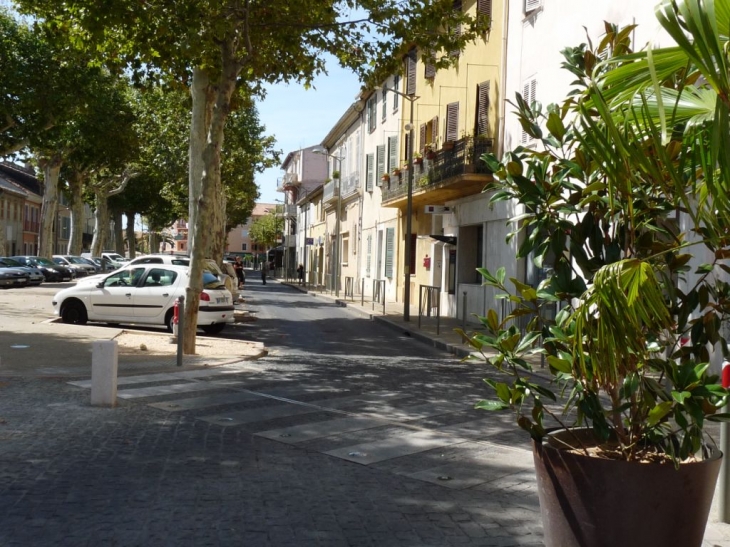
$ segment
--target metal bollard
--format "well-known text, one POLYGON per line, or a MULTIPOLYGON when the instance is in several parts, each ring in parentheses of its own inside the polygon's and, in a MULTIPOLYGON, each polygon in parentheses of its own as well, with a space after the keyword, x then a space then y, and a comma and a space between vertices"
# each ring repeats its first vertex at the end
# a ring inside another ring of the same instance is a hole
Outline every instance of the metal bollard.
POLYGON ((184 305, 185 297, 181 295, 178 298, 175 303, 177 312, 177 322, 173 325, 177 324, 177 360, 176 365, 181 367, 183 363, 183 350, 184 328, 184 305))

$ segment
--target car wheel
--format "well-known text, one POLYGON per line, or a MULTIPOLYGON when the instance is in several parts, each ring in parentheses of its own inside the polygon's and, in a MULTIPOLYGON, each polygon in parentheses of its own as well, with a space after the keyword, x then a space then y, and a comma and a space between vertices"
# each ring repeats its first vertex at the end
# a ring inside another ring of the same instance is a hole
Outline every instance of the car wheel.
POLYGON ((77 301, 71 301, 64 305, 61 314, 63 322, 69 324, 86 324, 88 319, 86 310, 83 304, 77 301))
POLYGON ((175 310, 171 309, 167 312, 165 319, 165 324, 169 333, 173 333, 174 332, 173 325, 173 321, 174 311, 175 310))
POLYGON ((217 334, 223 331, 227 323, 214 323, 216 324, 206 325, 200 327, 203 332, 207 334, 217 334))

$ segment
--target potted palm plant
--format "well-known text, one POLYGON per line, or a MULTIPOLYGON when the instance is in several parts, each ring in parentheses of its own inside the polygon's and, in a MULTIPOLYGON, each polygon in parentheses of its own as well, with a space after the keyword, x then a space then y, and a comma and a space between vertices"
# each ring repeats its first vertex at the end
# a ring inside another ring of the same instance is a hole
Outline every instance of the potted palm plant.
POLYGON ((729 353, 721 328, 730 308, 727 259, 730 255, 730 159, 724 151, 729 141, 730 84, 721 33, 730 23, 730 0, 664 0, 657 9, 663 27, 677 40, 678 48, 632 53, 628 30, 610 27, 597 52, 582 46, 564 51, 566 65, 582 87, 561 105, 526 104, 518 95, 516 105, 522 125, 544 146, 538 151, 519 148, 501 158, 484 156, 496 179, 488 188, 493 202, 511 200, 518 207, 519 258, 532 260, 544 278, 536 287, 517 279, 506 280, 504 270, 479 269, 486 284, 499 288, 508 302, 506 314, 491 309, 481 319, 485 332, 463 336, 497 372, 485 380, 497 395, 476 405, 486 410, 511 410, 532 439, 546 546, 642 545, 701 545, 721 458, 705 428, 709 422, 729 419, 722 411, 729 395, 711 371, 712 352, 729 353), (544 359, 550 382, 531 372, 544 359))

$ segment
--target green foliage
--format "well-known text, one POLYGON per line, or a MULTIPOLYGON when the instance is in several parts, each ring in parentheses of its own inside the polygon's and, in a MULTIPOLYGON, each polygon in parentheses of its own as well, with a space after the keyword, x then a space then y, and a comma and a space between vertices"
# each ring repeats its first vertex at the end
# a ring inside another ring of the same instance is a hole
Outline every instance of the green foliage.
POLYGON ((260 245, 267 247, 273 247, 277 245, 284 226, 281 206, 276 206, 275 210, 270 211, 265 215, 258 218, 252 223, 249 232, 249 236, 251 240, 260 245))
POLYGON ((728 123, 720 123, 730 95, 725 67, 716 76, 719 52, 725 51, 727 39, 716 31, 730 23, 730 0, 703 2, 696 0, 663 1, 658 18, 680 46, 648 54, 630 52, 629 30, 606 25, 607 34, 595 50, 585 45, 565 50, 565 66, 576 78, 575 89, 561 105, 528 104, 518 95, 515 105, 522 127, 541 144, 538 150, 518 148, 501 158, 484 157, 496 175, 488 190, 493 201, 515 200, 521 211, 513 237, 520 237, 518 258, 531 259, 548 274, 536 289, 506 278, 503 269, 494 273, 480 269, 485 284, 500 289, 508 299, 512 310, 502 319, 493 309, 480 319, 486 332, 464 337, 486 356, 486 361, 512 379, 508 382, 488 381, 499 401, 478 403, 478 408, 516 411, 518 425, 535 438, 543 437, 545 413, 564 425, 591 426, 597 438, 617 444, 623 459, 638 460, 658 451, 678 463, 698 453, 704 441, 703 428, 707 420, 727 420, 728 416, 719 412, 728 401, 728 392, 718 385, 718 377, 708 373, 709 347, 728 355, 728 346, 719 329, 730 313, 729 268, 722 262, 729 255, 730 221, 723 153, 730 131, 728 123), (543 355, 556 385, 567 394, 566 416, 560 416, 545 405, 555 393, 525 379, 536 355, 543 355), (687 104, 713 103, 715 115, 688 117, 687 104), (651 63, 657 87, 652 88, 651 63), (694 33, 691 40, 684 38, 684 31, 694 33))

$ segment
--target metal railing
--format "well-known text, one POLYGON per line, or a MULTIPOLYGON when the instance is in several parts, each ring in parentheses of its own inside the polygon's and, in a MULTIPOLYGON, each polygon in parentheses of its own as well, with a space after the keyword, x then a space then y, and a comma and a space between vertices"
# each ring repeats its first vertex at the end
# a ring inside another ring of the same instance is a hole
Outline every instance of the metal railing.
POLYGON ((435 286, 419 285, 419 299, 418 328, 421 329, 421 320, 422 316, 431 317, 435 309, 436 323, 436 333, 438 336, 440 329, 440 287, 435 286))
POLYGON ((426 158, 420 165, 411 165, 407 170, 402 170, 399 176, 391 175, 387 182, 383 182, 382 189, 382 201, 388 201, 406 196, 409 170, 413 170, 413 188, 414 192, 442 183, 454 177, 468 173, 491 174, 490 170, 485 162, 481 161, 481 156, 492 151, 493 139, 474 139, 469 136, 454 142, 452 147, 448 149, 444 148, 434 152, 431 159, 426 158))
POLYGON ((345 286, 344 297, 346 300, 349 296, 354 302, 354 277, 346 276, 345 279, 345 286))

